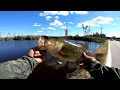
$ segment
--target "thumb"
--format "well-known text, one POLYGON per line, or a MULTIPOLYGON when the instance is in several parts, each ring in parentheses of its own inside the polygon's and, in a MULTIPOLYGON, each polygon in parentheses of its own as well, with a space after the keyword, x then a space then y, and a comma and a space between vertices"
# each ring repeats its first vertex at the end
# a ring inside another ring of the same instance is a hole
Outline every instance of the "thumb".
POLYGON ((88 55, 84 52, 83 53, 83 57, 86 59, 91 59, 93 57, 88 55))

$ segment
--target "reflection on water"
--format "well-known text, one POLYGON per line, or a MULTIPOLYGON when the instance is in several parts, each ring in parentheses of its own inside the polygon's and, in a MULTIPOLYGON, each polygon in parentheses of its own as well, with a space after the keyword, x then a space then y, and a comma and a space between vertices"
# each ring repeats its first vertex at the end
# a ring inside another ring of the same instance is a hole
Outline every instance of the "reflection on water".
MULTIPOLYGON (((22 57, 22 56, 27 54, 30 49, 31 48, 37 46, 37 40, 11 40, 7 41, 0 41, 0 62, 1 62, 14 59, 22 57)), ((69 40, 70 42, 80 44, 78 43, 82 43, 88 45, 88 51, 92 53, 95 49, 100 47, 100 44, 98 43, 88 42, 76 40, 69 40)))
POLYGON ((85 41, 75 40, 68 40, 71 42, 77 44, 82 44, 80 43, 87 45, 88 49, 89 52, 92 53, 93 53, 95 49, 99 48, 101 45, 100 43, 89 42, 85 41))

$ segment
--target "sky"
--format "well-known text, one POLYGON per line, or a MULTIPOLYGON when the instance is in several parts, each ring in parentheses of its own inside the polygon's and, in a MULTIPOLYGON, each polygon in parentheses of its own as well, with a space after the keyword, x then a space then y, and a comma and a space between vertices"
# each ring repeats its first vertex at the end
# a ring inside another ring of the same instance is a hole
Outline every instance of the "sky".
POLYGON ((68 35, 73 35, 71 36, 78 35, 82 36, 84 35, 84 31, 81 25, 83 24, 85 26, 89 26, 89 28, 91 28, 86 30, 90 30, 89 34, 95 33, 96 32, 101 33, 101 29, 99 28, 103 28, 102 31, 102 33, 106 34, 106 36, 111 37, 113 36, 120 37, 120 11, 0 11, 0 36, 2 37, 6 36, 19 35, 39 35, 58 36, 64 36, 65 34, 65 29, 68 28, 68 35))

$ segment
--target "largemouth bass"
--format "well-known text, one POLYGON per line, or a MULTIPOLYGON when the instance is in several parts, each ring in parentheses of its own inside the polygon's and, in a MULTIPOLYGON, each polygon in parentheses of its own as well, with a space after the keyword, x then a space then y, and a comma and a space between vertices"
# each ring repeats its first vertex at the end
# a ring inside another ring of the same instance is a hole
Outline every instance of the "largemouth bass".
POLYGON ((61 62, 63 61, 67 61, 72 62, 81 61, 83 60, 82 55, 83 52, 86 51, 86 47, 85 47, 81 45, 74 44, 63 39, 59 38, 50 38, 40 37, 40 39, 38 41, 38 49, 41 50, 46 50, 48 52, 53 56, 59 61, 61 62))

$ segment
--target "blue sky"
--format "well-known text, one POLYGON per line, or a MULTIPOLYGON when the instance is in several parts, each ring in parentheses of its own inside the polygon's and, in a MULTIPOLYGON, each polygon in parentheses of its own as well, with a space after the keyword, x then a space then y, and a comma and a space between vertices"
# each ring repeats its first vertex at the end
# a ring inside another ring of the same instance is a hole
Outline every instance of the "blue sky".
POLYGON ((8 33, 11 33, 11 35, 25 35, 29 34, 36 35, 46 35, 57 36, 61 36, 65 35, 64 33, 64 29, 67 28, 68 28, 69 32, 67 33, 70 35, 74 35, 79 34, 81 37, 84 33, 83 34, 83 29, 81 26, 82 22, 86 27, 87 24, 90 28, 90 34, 97 32, 101 32, 100 28, 102 27, 103 28, 102 32, 108 36, 113 36, 120 37, 120 11, 0 11, 0 35, 3 36, 8 36, 8 33))

